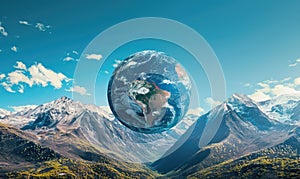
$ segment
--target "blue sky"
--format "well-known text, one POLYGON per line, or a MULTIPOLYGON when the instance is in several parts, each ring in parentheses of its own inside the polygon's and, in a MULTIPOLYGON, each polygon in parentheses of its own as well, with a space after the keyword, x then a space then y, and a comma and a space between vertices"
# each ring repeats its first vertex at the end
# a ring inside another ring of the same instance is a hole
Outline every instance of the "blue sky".
MULTIPOLYGON (((30 0, 26 1, 6 0, 1 2, 0 11, 0 64, 0 108, 9 109, 9 106, 17 106, 31 104, 39 104, 53 100, 62 96, 72 96, 70 91, 76 91, 86 97, 90 92, 79 86, 72 86, 72 79, 77 63, 76 59, 81 55, 85 56, 89 55, 96 62, 100 54, 82 54, 83 50, 99 33, 113 25, 129 19, 143 17, 161 17, 173 19, 185 24, 194 29, 206 39, 218 57, 223 69, 227 87, 227 97, 234 93, 244 93, 250 95, 257 100, 288 93, 298 92, 300 83, 300 59, 300 34, 300 1, 296 0, 283 1, 279 0, 267 0, 263 1, 249 0, 242 1, 232 0, 224 1, 218 0, 208 1, 128 1, 124 2, 114 1, 101 2, 97 1, 38 1, 30 0), (20 74, 24 74, 29 80, 21 78, 20 74), (12 77, 8 79, 9 73, 12 77), (17 62, 21 62, 17 67, 17 62)), ((116 59, 121 59, 137 51, 148 49, 164 51, 173 56, 190 58, 189 54, 182 52, 181 56, 177 54, 176 45, 161 41, 154 41, 150 39, 132 42, 116 50, 105 62, 103 68, 99 73, 96 84, 96 105, 106 105, 105 88, 116 59)), ((195 69, 186 64, 187 69, 193 73, 199 73, 199 78, 203 87, 199 92, 201 107, 208 109, 208 103, 212 103, 207 79, 201 67, 195 69)), ((180 63, 182 59, 177 59, 180 63)))

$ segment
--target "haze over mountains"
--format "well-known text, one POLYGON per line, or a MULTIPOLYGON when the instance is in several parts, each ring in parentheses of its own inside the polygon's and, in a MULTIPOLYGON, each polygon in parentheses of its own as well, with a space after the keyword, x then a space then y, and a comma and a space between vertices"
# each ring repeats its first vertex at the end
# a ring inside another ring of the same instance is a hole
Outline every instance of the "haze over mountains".
MULTIPOLYGON (((232 168, 236 168, 246 161, 259 160, 261 156, 273 158, 283 157, 291 162, 297 161, 300 154, 300 95, 286 95, 266 101, 257 103, 244 95, 235 94, 226 101, 200 117, 189 115, 173 129, 159 134, 143 134, 132 131, 121 124, 108 111, 103 108, 91 105, 85 105, 65 97, 56 100, 36 107, 15 113, 11 113, 4 110, 0 111, 0 122, 12 126, 19 136, 35 136, 26 139, 34 144, 52 150, 54 156, 61 156, 76 160, 91 161, 99 161, 99 156, 103 156, 111 161, 146 163, 151 169, 169 177, 183 177, 192 176, 196 177, 205 176, 221 177, 225 175, 211 175, 211 170, 216 174, 225 168, 229 173, 225 176, 244 176, 243 173, 235 173, 232 168)), ((289 172, 300 175, 299 164, 296 162, 295 168, 289 172)), ((3 167, 6 161, 2 159, 3 167)), ((256 171, 254 176, 261 172, 256 171)), ((252 171, 251 167, 246 172, 252 171)))

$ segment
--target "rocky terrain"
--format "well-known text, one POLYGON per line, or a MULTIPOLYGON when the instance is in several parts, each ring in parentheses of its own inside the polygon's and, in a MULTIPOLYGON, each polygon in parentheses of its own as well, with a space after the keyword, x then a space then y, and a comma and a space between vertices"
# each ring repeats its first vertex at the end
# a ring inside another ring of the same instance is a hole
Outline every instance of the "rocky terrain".
POLYGON ((299 116, 300 96, 287 95, 258 103, 244 95, 234 94, 226 101, 200 117, 190 114, 175 127, 168 131, 158 134, 143 134, 131 131, 116 120, 106 108, 82 104, 65 97, 56 100, 36 107, 17 112, 11 112, 4 110, 0 110, 1 118, 0 134, 1 138, 0 163, 0 173, 4 176, 16 177, 29 176, 55 176, 66 175, 71 177, 90 176, 105 176, 113 178, 138 178, 142 177, 147 178, 165 177, 178 178, 211 178, 270 177, 275 178, 300 176, 299 158, 300 154, 300 120, 299 116))

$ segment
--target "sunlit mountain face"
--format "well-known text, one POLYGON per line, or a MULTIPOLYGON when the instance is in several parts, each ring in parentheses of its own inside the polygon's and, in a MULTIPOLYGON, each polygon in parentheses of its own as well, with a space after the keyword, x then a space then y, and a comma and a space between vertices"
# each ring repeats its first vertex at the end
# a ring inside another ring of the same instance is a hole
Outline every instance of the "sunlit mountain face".
MULTIPOLYGON (((283 149, 285 151, 282 157, 287 157, 292 156, 293 160, 297 160, 299 144, 299 136, 298 132, 299 124, 299 119, 295 126, 293 119, 289 119, 292 123, 287 123, 287 121, 282 121, 274 120, 271 115, 269 116, 262 111, 267 103, 257 103, 244 95, 233 94, 229 99, 198 119, 194 126, 189 129, 190 136, 187 138, 183 135, 177 142, 164 157, 151 164, 154 169, 163 173, 168 173, 172 176, 180 175, 185 176, 214 166, 225 162, 237 160, 239 158, 250 155, 255 156, 253 153, 258 153, 264 150, 270 150, 269 152, 276 148, 275 153, 279 151, 278 146, 282 147, 286 146, 287 149, 283 149), (216 123, 208 123, 215 120, 220 120, 221 124, 212 140, 205 146, 201 145, 201 141, 205 140, 207 129, 216 123), (293 153, 287 153, 290 149, 293 153)), ((282 101, 285 105, 285 102, 290 96, 281 96, 282 101)), ((279 104, 278 97, 270 101, 277 101, 279 104)), ((232 169, 230 176, 235 176, 232 169)), ((245 176, 242 174, 237 176, 245 176)), ((299 104, 299 99, 297 103, 299 104)))
POLYGON ((197 116, 190 114, 175 127, 168 131, 161 133, 148 135, 133 131, 120 123, 107 109, 92 105, 85 105, 79 102, 74 101, 67 97, 63 97, 54 101, 40 105, 34 108, 6 115, 1 121, 19 128, 24 131, 32 133, 40 138, 38 141, 46 145, 52 145, 58 149, 66 147, 71 149, 65 150, 60 150, 67 155, 71 155, 72 147, 82 140, 87 144, 94 146, 96 151, 106 153, 111 156, 121 160, 144 163, 156 160, 174 143, 197 118, 197 116))

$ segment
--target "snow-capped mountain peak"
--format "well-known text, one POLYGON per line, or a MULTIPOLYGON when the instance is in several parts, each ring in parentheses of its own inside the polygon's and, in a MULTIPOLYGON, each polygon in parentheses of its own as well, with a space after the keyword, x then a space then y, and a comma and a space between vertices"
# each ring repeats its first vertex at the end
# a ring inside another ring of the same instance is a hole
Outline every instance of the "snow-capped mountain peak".
POLYGON ((225 102, 231 110, 235 111, 240 117, 242 119, 246 122, 249 122, 258 129, 261 130, 267 130, 271 127, 272 127, 275 122, 274 120, 270 120, 270 118, 262 111, 257 103, 247 96, 246 95, 238 94, 234 94, 225 102))
POLYGON ((57 141, 66 141, 71 140, 67 137, 74 137, 81 140, 101 148, 101 152, 107 153, 115 157, 117 156, 125 160, 147 162, 152 161, 158 158, 186 131, 199 116, 192 115, 188 115, 177 125, 173 128, 165 132, 158 134, 154 134, 148 135, 132 131, 120 123, 113 115, 108 107, 83 104, 66 97, 62 97, 58 99, 38 106, 36 108, 18 112, 13 114, 2 120, 3 123, 7 123, 24 130, 36 134, 42 142, 51 139, 55 136, 57 141))
POLYGON ((242 94, 238 94, 237 93, 233 94, 226 102, 230 105, 228 106, 232 106, 235 107, 239 105, 243 105, 249 107, 257 107, 257 104, 250 98, 246 95, 242 94))
POLYGON ((73 100, 67 97, 64 96, 56 100, 37 106, 35 109, 28 111, 28 115, 34 115, 40 113, 46 112, 47 111, 51 111, 52 114, 58 116, 65 113, 72 114, 73 114, 84 109, 84 107, 82 103, 73 101, 73 100))
POLYGON ((278 121, 286 123, 291 123, 293 124, 298 122, 296 121, 300 121, 300 112, 299 114, 300 106, 300 93, 295 93, 297 94, 288 94, 279 96, 269 100, 258 103, 261 110, 271 118, 278 121))
POLYGON ((0 119, 5 117, 6 116, 11 114, 11 112, 7 110, 3 109, 0 108, 0 119))

